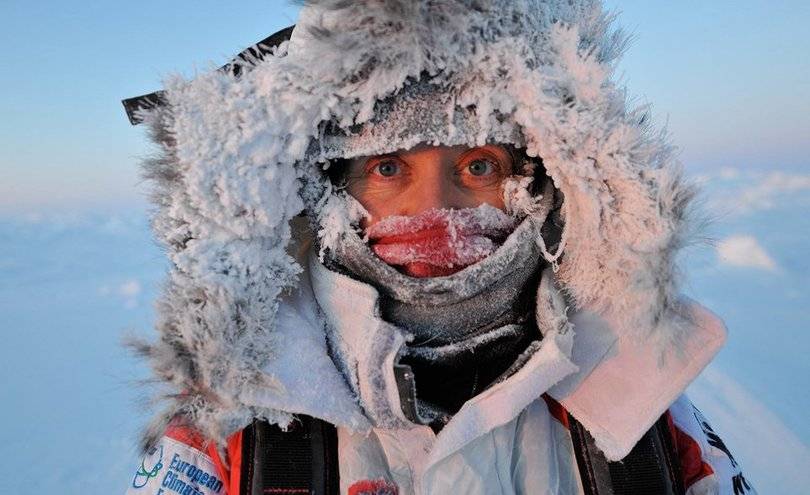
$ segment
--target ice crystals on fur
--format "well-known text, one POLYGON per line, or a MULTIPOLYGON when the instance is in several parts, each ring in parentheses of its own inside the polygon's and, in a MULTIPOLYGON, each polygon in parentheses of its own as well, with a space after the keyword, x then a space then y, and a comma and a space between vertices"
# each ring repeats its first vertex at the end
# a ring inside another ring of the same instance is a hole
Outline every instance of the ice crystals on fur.
MULTIPOLYGON (((158 307, 158 341, 137 346, 150 359, 157 378, 167 384, 166 407, 154 420, 148 444, 170 419, 182 416, 208 437, 220 441, 258 416, 284 424, 290 412, 245 404, 243 392, 274 387, 274 377, 261 371, 272 356, 290 351, 275 346, 274 328, 281 295, 296 288, 301 266, 287 251, 293 242, 290 221, 305 210, 322 224, 314 233, 328 249, 358 214, 356 207, 332 216, 342 206, 317 193, 328 189, 326 176, 313 173, 327 160, 407 149, 418 143, 480 145, 489 141, 513 143, 542 158, 546 170, 564 197, 567 242, 557 273, 562 289, 577 307, 597 311, 628 335, 648 340, 659 353, 678 348, 689 326, 662 323, 681 318, 674 254, 684 242, 692 189, 684 183, 666 135, 655 131, 645 110, 633 108, 611 75, 626 40, 597 0, 377 0, 366 2, 308 1, 289 42, 239 77, 213 70, 191 79, 171 78, 165 87, 169 107, 150 115, 160 155, 145 164, 146 175, 155 182, 155 236, 165 245, 172 267, 158 307), (402 122, 376 118, 389 102, 419 86, 440 97, 441 105, 402 104, 402 122), (340 136, 359 139, 349 153, 341 144, 340 136)), ((526 209, 525 199, 514 203, 526 209)))

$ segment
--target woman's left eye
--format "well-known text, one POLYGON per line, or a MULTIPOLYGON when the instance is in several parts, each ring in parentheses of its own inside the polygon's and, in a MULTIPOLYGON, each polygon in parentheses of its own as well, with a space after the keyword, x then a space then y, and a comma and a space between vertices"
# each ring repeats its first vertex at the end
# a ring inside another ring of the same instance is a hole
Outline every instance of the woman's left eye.
POLYGON ((471 162, 467 167, 467 169, 471 175, 478 176, 485 176, 490 175, 496 171, 496 166, 489 160, 478 159, 471 162))

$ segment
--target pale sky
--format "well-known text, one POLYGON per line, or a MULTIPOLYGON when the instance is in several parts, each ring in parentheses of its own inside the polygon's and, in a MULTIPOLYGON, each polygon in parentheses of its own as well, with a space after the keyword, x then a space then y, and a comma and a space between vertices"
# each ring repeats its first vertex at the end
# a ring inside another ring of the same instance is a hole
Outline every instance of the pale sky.
MULTIPOLYGON (((142 129, 129 126, 119 100, 159 89, 164 76, 177 72, 188 76, 224 62, 247 46, 296 21, 297 6, 282 0, 241 2, 238 11, 231 3, 209 0, 160 2, 153 0, 133 2, 26 2, 14 0, 0 3, 0 112, 4 117, 0 126, 0 212, 61 208, 142 204, 145 189, 137 177, 137 159, 150 151, 142 129)), ((658 122, 666 122, 682 152, 681 159, 691 171, 722 167, 787 169, 810 172, 810 59, 805 52, 810 46, 810 2, 796 0, 680 1, 608 0, 608 6, 621 12, 618 23, 634 34, 634 41, 619 69, 631 93, 652 104, 658 122)))

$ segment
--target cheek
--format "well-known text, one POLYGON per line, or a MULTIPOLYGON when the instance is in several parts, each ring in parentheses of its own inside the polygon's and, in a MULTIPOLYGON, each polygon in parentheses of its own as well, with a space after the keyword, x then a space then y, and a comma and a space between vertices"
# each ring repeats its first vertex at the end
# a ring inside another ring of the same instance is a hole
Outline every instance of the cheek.
POLYGON ((489 188, 476 190, 472 189, 462 189, 458 192, 461 199, 460 203, 462 203, 464 207, 473 208, 486 204, 505 211, 506 208, 503 196, 503 188, 501 184, 497 186, 489 188))
POLYGON ((365 228, 385 217, 401 213, 402 199, 401 194, 394 190, 371 187, 366 183, 357 183, 351 184, 346 188, 347 192, 363 206, 371 216, 371 219, 364 218, 361 222, 361 228, 365 228))
POLYGON ((505 211, 506 207, 504 199, 503 189, 502 185, 494 190, 488 198, 487 203, 495 207, 505 211))

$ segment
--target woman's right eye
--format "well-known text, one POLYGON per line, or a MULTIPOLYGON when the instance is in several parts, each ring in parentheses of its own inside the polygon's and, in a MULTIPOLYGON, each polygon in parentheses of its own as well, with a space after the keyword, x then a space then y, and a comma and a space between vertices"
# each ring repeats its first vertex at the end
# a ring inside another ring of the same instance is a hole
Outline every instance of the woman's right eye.
POLYGON ((400 165, 394 161, 389 160, 380 162, 375 165, 371 168, 372 173, 385 177, 392 177, 400 173, 400 165))

